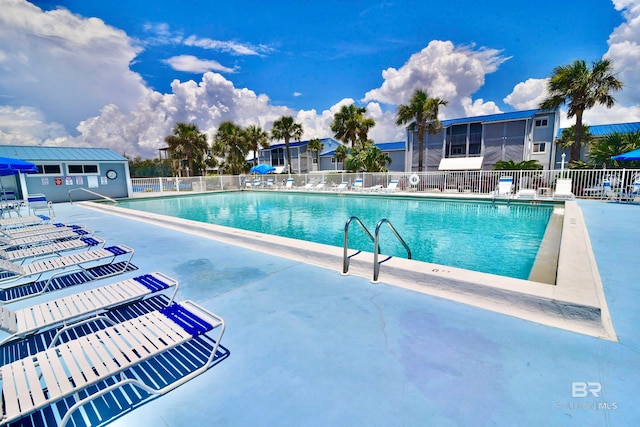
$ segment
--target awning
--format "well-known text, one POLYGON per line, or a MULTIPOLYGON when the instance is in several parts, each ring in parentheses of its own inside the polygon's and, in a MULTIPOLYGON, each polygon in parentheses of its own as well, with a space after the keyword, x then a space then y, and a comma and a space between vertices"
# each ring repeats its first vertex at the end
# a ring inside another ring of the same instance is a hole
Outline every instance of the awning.
POLYGON ((462 158, 448 158, 442 159, 439 165, 438 170, 480 170, 482 167, 483 157, 466 157, 462 158))
POLYGON ((278 174, 283 173, 283 172, 285 168, 284 166, 277 166, 279 167, 275 167, 274 173, 278 174))

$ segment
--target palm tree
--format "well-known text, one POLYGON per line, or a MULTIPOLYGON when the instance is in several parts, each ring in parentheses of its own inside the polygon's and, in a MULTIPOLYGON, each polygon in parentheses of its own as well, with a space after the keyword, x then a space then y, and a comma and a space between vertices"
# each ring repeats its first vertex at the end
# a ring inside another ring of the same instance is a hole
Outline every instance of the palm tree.
POLYGON ((330 128, 334 133, 334 136, 339 140, 345 143, 351 143, 351 147, 355 148, 358 141, 360 142, 361 148, 364 148, 364 142, 368 140, 368 131, 376 124, 373 119, 365 117, 366 107, 356 107, 354 103, 348 106, 343 105, 339 112, 335 113, 333 122, 331 123, 330 128))
MULTIPOLYGON (((575 143, 576 137, 576 125, 572 125, 571 127, 565 128, 562 131, 560 139, 556 142, 558 146, 563 149, 572 148, 575 143)), ((588 146, 591 142, 593 140, 593 136, 590 130, 590 126, 583 124, 582 129, 581 146, 588 146)))
POLYGON ((261 148, 269 148, 270 144, 268 138, 269 138, 268 133, 264 131, 258 126, 250 125, 245 130, 245 135, 248 144, 250 148, 253 152, 253 165, 255 166, 257 163, 257 151, 261 148))
POLYGON ((422 89, 415 89, 407 105, 402 105, 398 106, 396 124, 399 126, 411 123, 414 127, 414 131, 417 128, 419 147, 418 172, 423 170, 424 156, 424 141, 425 133, 435 134, 442 129, 442 124, 438 119, 439 107, 448 105, 448 101, 437 98, 430 98, 426 90, 422 89))
POLYGON ((512 159, 507 161, 497 161, 494 165, 493 169, 496 170, 542 170, 544 166, 536 160, 530 160, 519 162, 514 162, 512 159))
MULTIPOLYGON (((178 122, 173 129, 173 135, 169 135, 165 137, 165 141, 168 145, 172 158, 182 161, 186 159, 187 163, 187 176, 191 176, 195 171, 195 164, 199 165, 203 164, 204 157, 209 147, 206 135, 200 132, 197 125, 192 123, 182 123, 178 122)), ((178 169, 182 169, 181 165, 178 169)))
POLYGON ((592 166, 605 166, 609 168, 614 167, 636 168, 640 166, 640 161, 618 161, 611 159, 611 157, 640 148, 640 131, 625 133, 614 132, 595 142, 590 146, 589 155, 589 159, 592 166))
POLYGON ((316 163, 318 167, 318 170, 320 170, 320 163, 319 154, 322 150, 324 146, 320 139, 316 138, 314 138, 309 141, 307 148, 310 151, 315 153, 316 163))
POLYGON ((293 139, 299 142, 303 132, 302 125, 295 122, 292 116, 283 116, 274 122, 271 131, 271 138, 274 140, 284 140, 286 151, 286 168, 290 174, 291 173, 289 140, 293 139))
POLYGON ((335 158, 337 162, 342 162, 344 167, 345 159, 348 157, 349 153, 349 149, 344 145, 340 145, 335 149, 334 154, 334 158, 335 158))
POLYGON ((230 121, 225 121, 220 124, 214 137, 213 148, 213 153, 226 159, 224 163, 225 168, 233 174, 238 174, 247 170, 248 168, 246 157, 251 148, 247 140, 246 133, 241 127, 230 121))
POLYGON ((572 64, 555 67, 547 85, 548 97, 541 103, 540 108, 550 109, 559 107, 564 104, 568 106, 567 118, 576 117, 575 141, 571 148, 571 161, 580 160, 580 151, 582 143, 583 129, 583 112, 599 104, 611 108, 616 101, 610 93, 622 89, 623 83, 616 78, 612 71, 613 66, 611 60, 603 59, 593 63, 590 70, 584 60, 575 60, 572 64))

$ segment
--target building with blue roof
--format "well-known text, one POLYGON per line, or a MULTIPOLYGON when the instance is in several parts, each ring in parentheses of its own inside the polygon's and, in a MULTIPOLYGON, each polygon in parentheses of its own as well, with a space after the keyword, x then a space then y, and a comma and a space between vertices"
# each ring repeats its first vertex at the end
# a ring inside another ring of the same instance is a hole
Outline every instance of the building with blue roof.
MULTIPOLYGON (((25 199, 31 194, 45 194, 48 201, 59 202, 69 201, 69 190, 84 189, 111 198, 126 198, 130 193, 130 177, 128 163, 128 159, 107 148, 63 147, 0 145, 0 157, 19 159, 33 163, 37 166, 39 172, 28 174, 11 175, 2 177, 2 186, 6 190, 13 190, 19 198, 25 199)), ((96 199, 95 195, 87 191, 72 191, 73 200, 81 200, 96 199)))
MULTIPOLYGON (((555 150, 554 139, 559 127, 559 110, 536 109, 446 120, 442 121, 442 130, 435 134, 426 134, 423 146, 423 170, 490 170, 499 161, 510 161, 519 162, 531 160, 539 161, 545 169, 554 169, 555 150)), ((405 171, 418 171, 420 146, 416 132, 409 127, 407 131, 407 147, 405 171)))

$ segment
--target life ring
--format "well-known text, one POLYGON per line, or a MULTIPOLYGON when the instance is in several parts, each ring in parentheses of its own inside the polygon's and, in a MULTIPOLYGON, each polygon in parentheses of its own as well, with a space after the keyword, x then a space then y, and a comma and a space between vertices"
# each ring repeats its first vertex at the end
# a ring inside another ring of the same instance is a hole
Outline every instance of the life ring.
POLYGON ((420 180, 419 176, 416 174, 412 174, 408 179, 410 184, 414 186, 418 184, 420 180))

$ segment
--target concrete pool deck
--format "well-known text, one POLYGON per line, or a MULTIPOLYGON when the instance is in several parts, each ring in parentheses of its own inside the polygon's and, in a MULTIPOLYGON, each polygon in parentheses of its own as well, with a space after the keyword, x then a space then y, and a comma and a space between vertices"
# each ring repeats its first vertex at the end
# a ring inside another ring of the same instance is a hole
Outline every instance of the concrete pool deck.
POLYGON ((579 200, 618 341, 605 340, 521 319, 384 283, 372 284, 366 277, 340 275, 341 264, 330 269, 256 251, 176 230, 67 203, 55 206, 58 221, 84 224, 109 243, 129 245, 137 250, 133 260, 141 272, 161 271, 181 281, 178 299, 191 299, 223 317, 228 325, 222 344, 231 351, 230 357, 200 376, 164 396, 156 398, 113 421, 112 425, 161 426, 204 425, 237 426, 425 426, 552 426, 640 425, 640 322, 637 255, 640 239, 640 206, 579 200))

